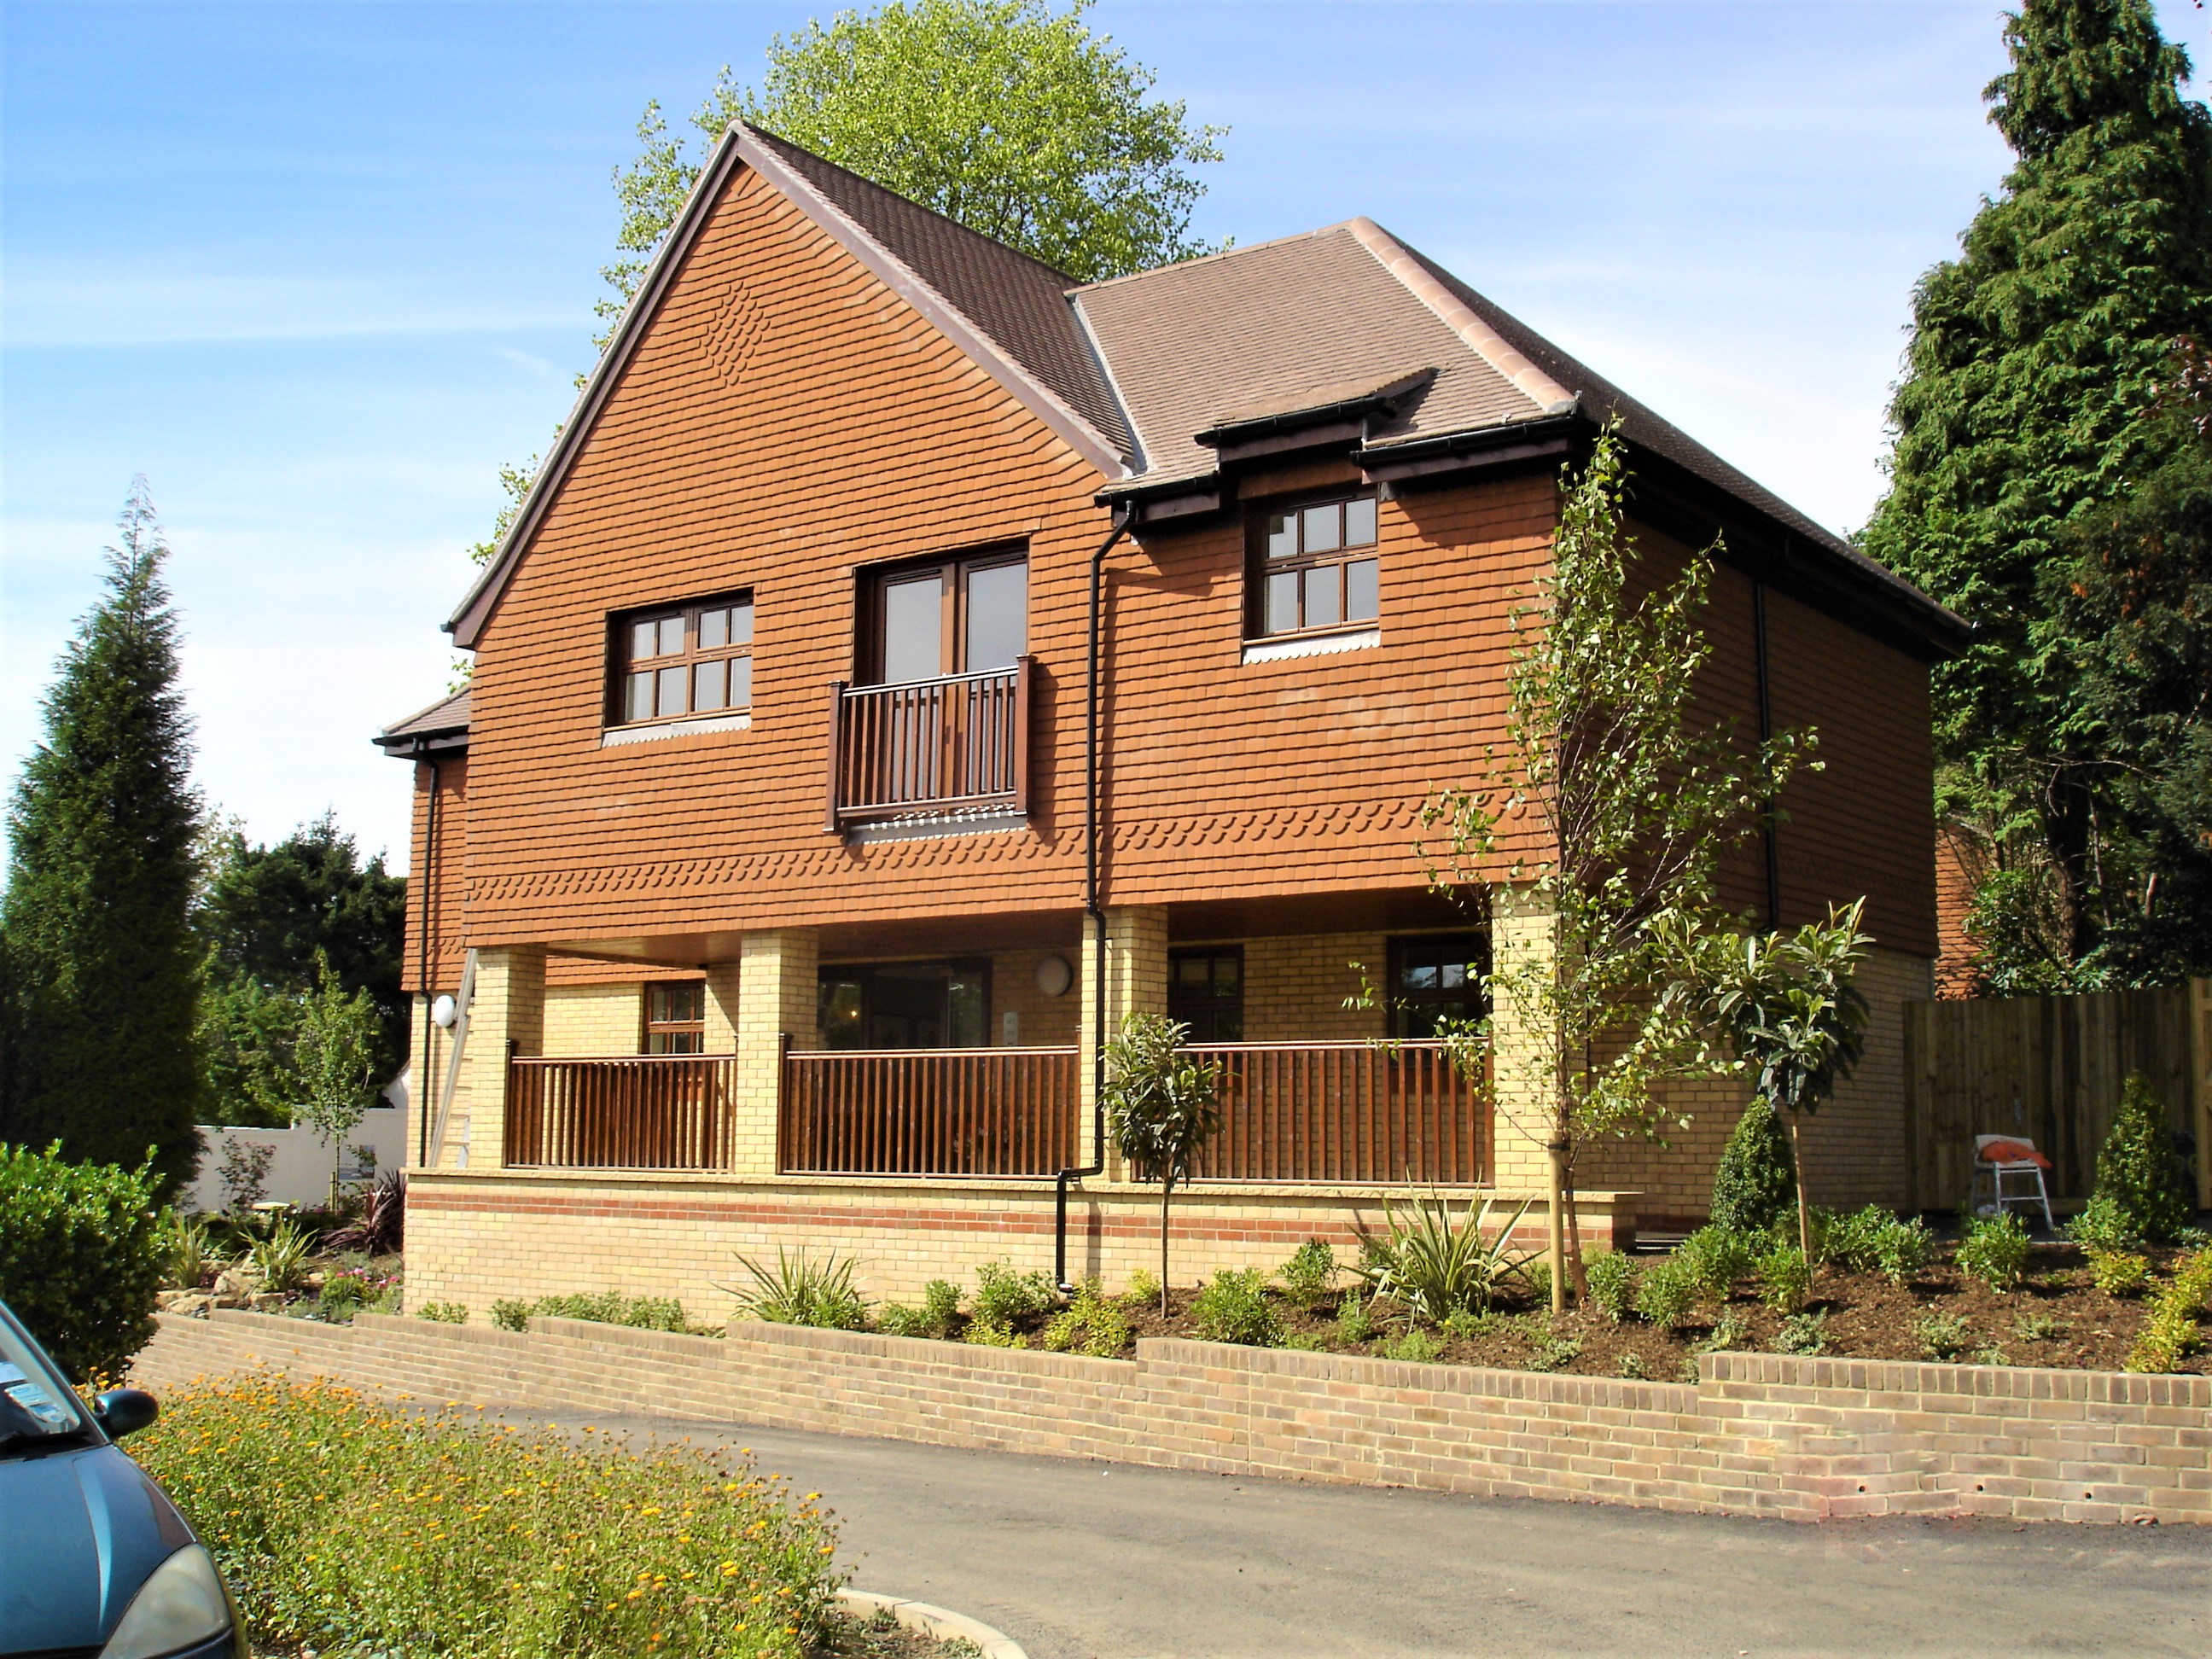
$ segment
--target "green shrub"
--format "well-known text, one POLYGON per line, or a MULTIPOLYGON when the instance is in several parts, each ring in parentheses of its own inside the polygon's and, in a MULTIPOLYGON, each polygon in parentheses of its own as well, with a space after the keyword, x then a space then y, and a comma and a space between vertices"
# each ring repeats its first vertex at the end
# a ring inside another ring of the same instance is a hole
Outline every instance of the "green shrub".
POLYGON ((1883 1229, 1876 1243, 1875 1267, 1892 1284, 1900 1285, 1930 1263, 1935 1256, 1935 1241, 1923 1221, 1917 1217, 1907 1220, 1894 1220, 1883 1229))
POLYGON ((1755 1264, 1754 1240, 1746 1235, 1715 1225, 1708 1225, 1692 1233, 1675 1253, 1700 1302, 1724 1303, 1731 1293, 1735 1281, 1752 1273, 1755 1264))
POLYGON ((1410 1328, 1399 1335, 1386 1341, 1380 1350, 1381 1358, 1413 1363, 1431 1363, 1439 1358, 1444 1351, 1444 1342, 1434 1334, 1417 1328, 1410 1328))
POLYGON ((961 1316, 961 1291, 957 1285, 939 1279, 926 1285, 922 1304, 917 1308, 887 1304, 878 1311, 877 1327, 886 1334, 944 1340, 951 1338, 958 1328, 961 1316))
POLYGON ((186 1215, 173 1206, 160 1211, 155 1225, 164 1282, 170 1288, 189 1291, 198 1288, 210 1272, 223 1265, 224 1259, 217 1247, 206 1218, 198 1215, 186 1215))
POLYGON ((1634 1310, 1654 1324, 1670 1330, 1686 1322, 1697 1304, 1697 1288, 1692 1268, 1678 1256, 1669 1256, 1644 1271, 1635 1294, 1634 1310))
POLYGON ((1632 1257, 1616 1250, 1591 1255, 1586 1261, 1586 1274, 1590 1301, 1617 1323, 1621 1322, 1633 1305, 1636 1286, 1636 1267, 1632 1257))
POLYGON ((2069 1328, 2066 1322, 2048 1313, 2032 1313, 2021 1316, 2015 1322, 2014 1334, 2017 1340, 2027 1342, 2039 1342, 2053 1340, 2064 1334, 2069 1328))
POLYGON ((738 1254, 735 1257, 752 1281, 744 1287, 719 1286, 736 1297, 736 1318, 824 1328, 859 1330, 866 1326, 867 1304, 851 1280, 857 1263, 832 1252, 821 1262, 813 1261, 803 1249, 788 1255, 780 1245, 773 1269, 738 1254))
POLYGON ((1548 1261, 1541 1257, 1534 1257, 1520 1264, 1516 1271, 1527 1291, 1533 1304, 1539 1308, 1548 1308, 1551 1298, 1551 1268, 1548 1261))
POLYGON ((1284 1334, 1280 1318, 1265 1296, 1267 1276, 1256 1268, 1218 1270, 1195 1298, 1190 1309, 1195 1330, 1203 1340, 1264 1347, 1279 1346, 1284 1334))
POLYGON ((259 1648, 352 1655, 438 1654, 451 1659, 628 1659, 647 1653, 687 1659, 754 1659, 813 1650, 826 1632, 839 1579, 833 1529, 820 1510, 759 1477, 750 1465, 665 1443, 638 1454, 578 1445, 556 1429, 526 1431, 371 1404, 352 1391, 258 1375, 165 1395, 161 1420, 131 1441, 131 1454, 165 1486, 218 1559, 259 1648))
POLYGON ((1350 1293, 1340 1302, 1337 1321, 1337 1330, 1340 1340, 1347 1344, 1360 1344, 1370 1340, 1374 1331, 1374 1321, 1369 1303, 1356 1293, 1350 1293))
POLYGON ((2110 1200, 2127 1224, 2150 1243, 2173 1243, 2191 1224, 2192 1207, 2184 1172, 2164 1112, 2146 1076, 2137 1072, 2127 1077, 2120 1106, 2098 1156, 2095 1196, 2110 1200))
POLYGON ((246 1252, 246 1265, 264 1291, 280 1293, 295 1290, 307 1273, 313 1244, 311 1236, 289 1219, 283 1220, 265 1237, 257 1240, 246 1252))
POLYGON ((1692 1346, 1696 1352, 1720 1352, 1741 1350, 1748 1347, 1750 1333, 1747 1322, 1739 1315, 1727 1314, 1717 1320, 1705 1340, 1692 1346))
POLYGON ((1835 1218, 1827 1230, 1822 1255, 1855 1272, 1872 1272, 1877 1267, 1881 1235, 1896 1218, 1879 1205, 1869 1204, 1857 1212, 1835 1218))
POLYGON ((2212 1249, 2201 1249, 2177 1262, 2173 1279, 2158 1294, 2145 1327, 2125 1364, 2130 1371, 2170 1371, 2177 1369, 2182 1359, 2202 1345, 2203 1334, 2198 1324, 2199 1316, 2212 1310, 2212 1249))
POLYGON ((1960 1270, 1999 1292, 2008 1291, 2022 1283, 2031 1251, 2029 1237, 2017 1216, 2008 1210, 1991 1217, 1970 1218, 1955 1257, 1960 1270))
POLYGON ((1131 1273, 1127 1287, 1118 1299, 1126 1306, 1156 1306, 1160 1299, 1162 1287, 1159 1279, 1148 1271, 1139 1268, 1131 1273))
POLYGON ((2097 1289, 2109 1295, 2122 1297, 2137 1295, 2148 1286, 2150 1279, 2150 1262, 2140 1254, 2116 1252, 2095 1252, 2089 1256, 2091 1278, 2097 1289))
POLYGON ((447 1302, 432 1302, 425 1304, 416 1311, 416 1317, 426 1321, 457 1324, 466 1324, 469 1318, 468 1309, 463 1304, 447 1302))
POLYGON ((1540 1371, 1562 1371, 1581 1356, 1583 1345, 1577 1340, 1562 1335, 1546 1334, 1537 1340, 1530 1358, 1531 1369, 1540 1371))
POLYGON ((153 1315, 164 1268, 155 1204, 161 1177, 149 1163, 137 1170, 63 1161, 58 1145, 45 1153, 0 1144, 0 1295, 73 1382, 121 1375, 130 1358, 155 1333, 153 1315))
POLYGON ((1743 1234, 1767 1231, 1795 1208, 1796 1188, 1788 1132, 1772 1107, 1764 1097, 1755 1097, 1744 1112, 1723 1150, 1711 1193, 1711 1224, 1743 1234))
POLYGON ((1754 1269, 1762 1286, 1762 1297, 1768 1305, 1788 1316, 1802 1312, 1811 1292, 1814 1273, 1812 1263, 1795 1243, 1778 1243, 1757 1258, 1754 1269))
POLYGON ((553 1317, 680 1333, 689 1329, 680 1302, 673 1298, 627 1297, 617 1292, 562 1294, 532 1300, 499 1300, 493 1304, 493 1323, 499 1328, 519 1332, 526 1330, 531 1317, 553 1317))
POLYGON ((1626 1380, 1650 1380, 1652 1375, 1649 1367, 1638 1355, 1632 1352, 1623 1354, 1618 1364, 1618 1376, 1626 1380))
POLYGON ((1973 1338, 1968 1321, 1962 1316, 1930 1309, 1917 1321, 1914 1331, 1928 1359, 1942 1362, 1954 1361, 1968 1349, 1973 1338))
POLYGON ((395 1288, 396 1280, 362 1267, 342 1267, 329 1273, 319 1294, 317 1310, 322 1318, 331 1322, 349 1322, 357 1310, 374 1306, 395 1288))
POLYGON ((1492 1200, 1468 1208, 1458 1224, 1452 1223, 1448 1202, 1440 1196, 1418 1200, 1406 1209, 1386 1203, 1382 1233, 1362 1235, 1362 1258, 1354 1270, 1370 1295, 1388 1295, 1404 1304, 1414 1315, 1434 1324, 1455 1310, 1484 1310, 1523 1261, 1510 1247, 1510 1235, 1529 1206, 1526 1201, 1498 1227, 1489 1228, 1492 1200))
POLYGON ((1043 1314, 1060 1299, 1049 1277, 1040 1270, 1021 1274, 1004 1261, 986 1263, 977 1269, 978 1287, 974 1302, 974 1317, 993 1324, 1011 1327, 1018 1321, 1043 1314))
POLYGON ((1826 1313, 1801 1311, 1791 1315, 1782 1321, 1772 1345, 1775 1352, 1801 1357, 1817 1357, 1826 1352, 1825 1328, 1827 1316, 1826 1313))
POLYGON ((1333 1248, 1324 1240, 1315 1238, 1303 1243, 1278 1272, 1289 1298, 1294 1305, 1309 1310, 1322 1301, 1333 1288, 1339 1270, 1333 1248))
POLYGON ((1044 1335, 1044 1347, 1054 1352, 1076 1352, 1098 1358, 1118 1357, 1131 1343, 1131 1330, 1127 1316, 1114 1303, 1104 1297, 1095 1278, 1079 1286, 1069 1306, 1049 1322, 1044 1335))
POLYGON ((2115 1199, 2108 1194, 2094 1195, 2082 1210, 2062 1230, 2087 1253, 2125 1254, 2138 1251, 2146 1240, 2115 1199))

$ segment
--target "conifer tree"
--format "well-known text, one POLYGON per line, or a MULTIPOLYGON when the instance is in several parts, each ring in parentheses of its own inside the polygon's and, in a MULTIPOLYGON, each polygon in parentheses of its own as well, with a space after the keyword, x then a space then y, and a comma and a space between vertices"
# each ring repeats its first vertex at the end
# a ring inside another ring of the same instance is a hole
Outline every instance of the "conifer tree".
POLYGON ((1867 549, 1978 624, 1975 645, 1935 675, 1946 815, 2023 848, 2027 863, 2051 872, 2063 962, 2048 964, 2060 983, 2090 963, 2114 902, 2112 795, 2137 761, 2080 714, 2085 657, 2095 642, 2067 601, 2077 585, 2081 526, 2159 470, 2172 453, 2174 424, 2153 417, 2178 339, 2212 337, 2212 117, 2180 94, 2189 60, 2160 35, 2149 0, 2027 0, 2005 29, 2012 66, 1985 89, 1992 118, 2015 152, 2015 165, 1964 234, 1960 258, 1933 268, 1917 285, 1907 368, 1893 402, 1892 487, 1864 535, 1867 549))
POLYGON ((194 1126, 201 1079, 194 1045, 197 955, 188 924, 199 806, 189 784, 191 725, 177 684, 179 622, 162 575, 168 551, 143 477, 136 480, 120 519, 120 546, 108 549, 105 597, 84 618, 44 702, 46 738, 27 761, 9 810, 10 880, 1 912, 12 988, 9 1073, 0 1108, 0 1140, 43 1146, 57 1140, 69 1159, 137 1167, 151 1149, 166 1191, 190 1178, 199 1152, 194 1126))

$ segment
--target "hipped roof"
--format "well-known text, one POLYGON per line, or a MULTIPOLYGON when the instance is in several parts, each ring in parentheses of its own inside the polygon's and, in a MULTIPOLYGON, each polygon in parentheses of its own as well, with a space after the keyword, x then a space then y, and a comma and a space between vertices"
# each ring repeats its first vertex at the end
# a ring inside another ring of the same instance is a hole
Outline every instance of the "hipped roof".
POLYGON ((1097 471, 1102 500, 1203 483, 1218 471, 1213 442, 1223 428, 1309 409, 1341 393, 1393 391, 1362 419, 1363 459, 1567 421, 1618 422, 1629 444, 1662 459, 1774 527, 1787 554, 1809 561, 1940 653, 1957 648, 1970 630, 1960 618, 1767 490, 1368 218, 1087 286, 765 131, 733 123, 703 173, 489 566, 446 625, 463 647, 472 647, 550 498, 732 171, 748 166, 928 319, 1097 471))

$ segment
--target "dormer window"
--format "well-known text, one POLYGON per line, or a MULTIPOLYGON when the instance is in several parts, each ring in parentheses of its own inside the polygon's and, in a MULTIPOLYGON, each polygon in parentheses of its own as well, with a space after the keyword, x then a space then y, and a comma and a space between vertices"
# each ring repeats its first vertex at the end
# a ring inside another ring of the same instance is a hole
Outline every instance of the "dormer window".
POLYGON ((753 607, 750 593, 684 606, 630 614, 616 619, 615 641, 617 661, 611 714, 615 724, 630 725, 744 712, 751 703, 753 607))
POLYGON ((1328 630, 1374 623, 1379 617, 1378 505, 1372 495, 1357 495, 1264 511, 1255 521, 1251 566, 1251 634, 1264 636, 1328 630))

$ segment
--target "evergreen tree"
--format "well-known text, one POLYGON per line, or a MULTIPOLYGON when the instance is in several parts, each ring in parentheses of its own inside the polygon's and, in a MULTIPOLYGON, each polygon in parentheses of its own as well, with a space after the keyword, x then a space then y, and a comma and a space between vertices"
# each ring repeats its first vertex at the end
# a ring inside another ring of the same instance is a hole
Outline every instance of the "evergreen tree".
POLYGON ((1945 813, 2011 852, 1992 864, 2014 874, 2013 895, 2033 892, 2034 870, 2048 870, 2063 961, 2047 964, 2057 981, 2090 973, 2113 905, 2133 890, 2115 890, 2112 852, 2122 823, 2113 798, 2140 760, 2119 734, 2083 713, 2085 662, 2097 644, 2094 621, 2070 601, 2079 581, 2083 526, 2158 471, 2174 454, 2174 429, 2154 417, 2158 386, 2179 337, 2212 338, 2212 117, 2180 94, 2189 61, 2160 34, 2149 0, 2028 0, 2005 30, 2012 67, 1987 88, 1992 118, 2017 155, 1999 197, 1984 203, 1963 238, 1960 257, 1930 270, 1917 287, 1907 370, 1893 402, 1892 487, 1864 535, 1868 550, 1977 623, 1974 646, 1934 677, 1945 813))
POLYGON ((189 1179, 199 1154, 195 1124, 202 1076, 194 1044, 198 960, 188 923, 199 808, 188 782, 191 727, 176 682, 179 623, 162 576, 167 550, 143 477, 136 480, 120 520, 121 546, 107 550, 106 596, 83 620, 45 702, 46 738, 27 760, 10 806, 10 881, 1 912, 13 988, 10 1067, 0 1109, 0 1140, 43 1146, 57 1139, 70 1159, 137 1167, 151 1149, 166 1191, 189 1179))

